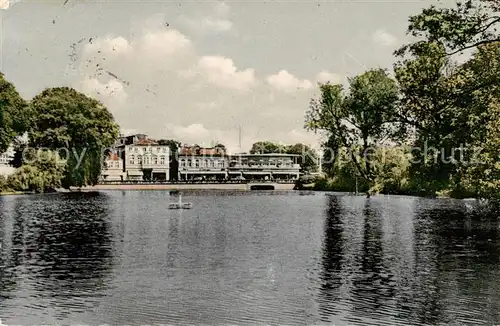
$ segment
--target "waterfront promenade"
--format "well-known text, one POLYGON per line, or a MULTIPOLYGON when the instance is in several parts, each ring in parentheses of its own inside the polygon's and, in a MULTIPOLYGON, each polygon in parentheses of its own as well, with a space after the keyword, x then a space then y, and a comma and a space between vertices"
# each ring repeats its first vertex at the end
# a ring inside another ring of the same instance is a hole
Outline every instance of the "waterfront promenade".
POLYGON ((232 190, 247 191, 255 189, 276 190, 293 190, 295 183, 291 181, 281 181, 277 182, 265 181, 240 181, 218 182, 208 182, 203 182, 104 182, 91 187, 85 187, 81 189, 90 191, 97 190, 232 190))

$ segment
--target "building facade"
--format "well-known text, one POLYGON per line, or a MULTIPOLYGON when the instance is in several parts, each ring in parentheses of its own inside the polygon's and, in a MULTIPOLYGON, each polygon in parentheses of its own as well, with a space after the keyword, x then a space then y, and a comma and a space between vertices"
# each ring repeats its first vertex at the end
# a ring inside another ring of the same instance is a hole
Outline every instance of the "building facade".
POLYGON ((125 174, 124 176, 126 180, 146 181, 167 181, 170 177, 169 172, 170 152, 169 147, 160 145, 153 140, 149 139, 144 135, 140 135, 141 137, 132 138, 131 142, 127 142, 119 146, 120 155, 123 161, 123 170, 125 174))
POLYGON ((179 165, 178 180, 222 180, 227 179, 228 158, 226 155, 224 147, 220 146, 216 146, 211 148, 203 148, 197 145, 191 146, 184 145, 179 149, 178 158, 179 165))
POLYGON ((116 152, 112 152, 107 156, 105 160, 104 165, 102 172, 102 181, 123 181, 126 179, 126 175, 124 171, 123 161, 120 157, 116 152))
POLYGON ((15 152, 13 146, 9 146, 9 147, 6 152, 0 154, 0 175, 9 175, 14 173, 15 172, 15 168, 10 165, 11 162, 14 157, 15 152))
POLYGON ((284 154, 249 154, 244 153, 232 155, 229 159, 228 175, 230 179, 236 178, 250 180, 295 180, 299 178, 300 174, 300 166, 297 162, 300 155, 284 154))

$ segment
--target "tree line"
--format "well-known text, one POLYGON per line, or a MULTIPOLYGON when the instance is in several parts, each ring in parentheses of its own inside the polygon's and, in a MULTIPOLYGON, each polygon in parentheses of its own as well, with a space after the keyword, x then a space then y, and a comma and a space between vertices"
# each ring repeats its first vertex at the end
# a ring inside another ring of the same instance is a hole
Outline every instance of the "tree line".
POLYGON ((352 78, 348 78, 348 86, 327 83, 319 85, 319 96, 312 99, 306 113, 305 126, 308 130, 325 133, 328 140, 322 145, 329 150, 324 153, 328 178, 317 182, 318 188, 353 191, 355 178, 359 181, 360 190, 368 193, 400 193, 433 196, 445 194, 452 197, 500 198, 500 38, 497 28, 500 23, 500 0, 469 0, 448 8, 432 6, 409 18, 408 33, 416 40, 395 50, 393 70, 372 69, 352 78), (461 53, 463 59, 459 62, 457 56, 461 53))

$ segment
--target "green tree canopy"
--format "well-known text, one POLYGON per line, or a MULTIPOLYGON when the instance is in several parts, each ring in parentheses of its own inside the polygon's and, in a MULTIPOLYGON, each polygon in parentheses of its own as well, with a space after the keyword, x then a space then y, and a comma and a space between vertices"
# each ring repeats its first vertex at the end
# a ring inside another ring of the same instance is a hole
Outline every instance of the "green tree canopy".
POLYGON ((64 187, 93 185, 98 182, 104 158, 103 154, 106 148, 112 146, 119 134, 119 128, 112 115, 103 104, 96 100, 88 97, 71 88, 61 87, 47 89, 32 99, 30 106, 31 118, 28 134, 30 146, 37 148, 43 147, 58 151, 65 149, 70 150, 67 159, 66 173, 63 182, 64 187))
POLYGON ((350 150, 350 154, 359 174, 368 184, 372 184, 375 178, 374 171, 370 163, 370 150, 387 140, 395 137, 399 124, 396 118, 397 114, 398 89, 395 81, 389 77, 385 70, 378 69, 368 71, 358 76, 349 79, 349 91, 345 93, 342 85, 324 84, 320 85, 320 94, 319 99, 312 99, 306 115, 306 128, 315 131, 326 131, 332 142, 336 140, 337 144, 330 144, 336 147, 343 147, 350 150), (360 156, 355 152, 359 149, 363 152, 360 156))
POLYGON ((0 73, 0 153, 5 151, 14 139, 15 137, 24 133, 27 123, 27 104, 25 101, 16 90, 13 84, 7 81, 2 73, 0 73))

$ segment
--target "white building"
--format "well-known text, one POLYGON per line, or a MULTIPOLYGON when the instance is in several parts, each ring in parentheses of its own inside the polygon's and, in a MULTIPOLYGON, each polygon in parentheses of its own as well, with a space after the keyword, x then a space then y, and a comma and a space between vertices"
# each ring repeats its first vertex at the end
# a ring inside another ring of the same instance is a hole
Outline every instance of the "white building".
POLYGON ((248 180, 295 180, 299 178, 300 174, 300 166, 297 162, 300 155, 286 154, 239 154, 231 155, 229 162, 228 174, 231 179, 243 177, 248 180))
POLYGON ((119 151, 123 160, 123 164, 125 173, 124 177, 126 180, 149 181, 164 181, 169 180, 170 154, 169 146, 165 145, 160 145, 156 142, 141 135, 137 138, 133 138, 133 143, 128 142, 119 146, 119 151))
POLYGON ((13 146, 9 146, 9 147, 6 152, 0 154, 0 175, 9 175, 14 173, 15 172, 15 168, 10 165, 11 162, 14 157, 15 152, 13 146))
POLYGON ((101 174, 103 181, 121 181, 125 180, 126 175, 124 171, 123 161, 116 153, 112 153, 107 156, 104 163, 104 167, 101 174))
POLYGON ((223 147, 218 147, 204 148, 196 145, 194 146, 184 146, 180 148, 178 160, 179 164, 178 177, 179 180, 193 180, 200 179, 209 180, 226 179, 227 177, 228 160, 223 147))

